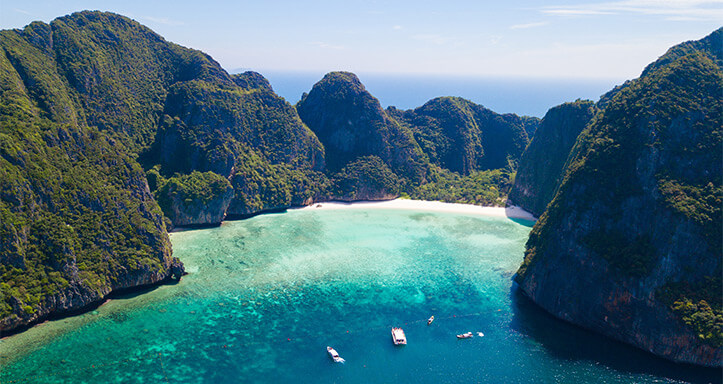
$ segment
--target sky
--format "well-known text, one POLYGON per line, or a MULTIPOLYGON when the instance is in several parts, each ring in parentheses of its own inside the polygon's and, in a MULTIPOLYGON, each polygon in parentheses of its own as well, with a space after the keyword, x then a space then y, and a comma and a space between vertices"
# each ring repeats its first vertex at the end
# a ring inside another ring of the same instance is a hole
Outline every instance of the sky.
POLYGON ((565 0, 546 2, 526 0, 491 1, 421 0, 405 1, 341 0, 191 1, 115 0, 94 1, 76 0, 53 1, 0 0, 0 29, 21 28, 33 21, 49 22, 58 17, 85 9, 110 11, 133 18, 173 42, 208 53, 227 70, 318 72, 344 70, 360 73, 460 75, 486 77, 615 79, 620 81, 637 77, 645 66, 680 42, 702 38, 723 25, 723 0, 649 0, 575 1, 565 0))

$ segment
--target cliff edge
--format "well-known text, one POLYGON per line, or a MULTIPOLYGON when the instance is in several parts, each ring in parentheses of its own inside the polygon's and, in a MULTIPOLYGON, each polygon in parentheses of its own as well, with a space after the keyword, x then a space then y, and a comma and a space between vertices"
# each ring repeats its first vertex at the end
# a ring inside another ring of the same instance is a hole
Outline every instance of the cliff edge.
POLYGON ((721 57, 722 28, 699 42, 689 42, 673 48, 645 71, 644 75, 621 88, 581 134, 570 155, 563 180, 556 195, 534 227, 526 246, 525 259, 516 276, 520 289, 540 306, 559 318, 636 346, 673 361, 718 367, 723 364, 723 317, 721 291, 721 206, 723 201, 722 138, 723 116, 721 57))

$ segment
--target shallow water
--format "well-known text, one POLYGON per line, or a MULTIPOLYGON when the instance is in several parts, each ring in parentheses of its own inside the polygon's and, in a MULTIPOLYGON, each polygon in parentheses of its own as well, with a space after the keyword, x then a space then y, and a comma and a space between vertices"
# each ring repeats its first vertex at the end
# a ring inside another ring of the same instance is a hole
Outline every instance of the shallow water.
POLYGON ((87 314, 47 323, 0 342, 0 382, 74 383, 198 383, 221 382, 268 383, 287 382, 400 383, 448 383, 471 382, 510 383, 550 382, 563 383, 598 382, 615 383, 706 382, 719 380, 720 372, 675 365, 552 319, 517 293, 511 279, 521 259, 530 224, 501 218, 438 213, 369 209, 355 210, 298 210, 227 223, 218 228, 172 233, 174 254, 183 260, 190 274, 177 284, 163 286, 146 293, 116 299, 87 314), (408 346, 396 347, 391 343, 390 327, 403 326, 409 340, 408 346), (326 354, 325 346, 333 346, 348 362, 335 365, 326 354), (454 335, 468 331, 483 332, 485 336, 459 341, 454 335), (427 327, 426 318, 435 314, 435 322, 427 327))

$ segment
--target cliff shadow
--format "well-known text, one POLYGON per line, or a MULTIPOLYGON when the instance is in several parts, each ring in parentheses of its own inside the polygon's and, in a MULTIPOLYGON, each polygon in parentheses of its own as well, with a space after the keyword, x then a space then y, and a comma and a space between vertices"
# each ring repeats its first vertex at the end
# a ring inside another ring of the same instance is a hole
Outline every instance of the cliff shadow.
POLYGON ((553 357, 570 361, 591 361, 621 372, 665 377, 670 379, 693 383, 722 383, 721 370, 671 362, 634 347, 584 329, 556 318, 548 313, 524 295, 514 282, 511 293, 513 316, 510 327, 521 334, 531 338, 553 357))
POLYGON ((512 217, 508 217, 508 219, 518 224, 522 225, 526 227, 531 228, 534 226, 535 222, 536 221, 525 219, 512 217))
POLYGON ((509 219, 517 223, 527 227, 533 227, 538 218, 531 213, 525 210, 520 207, 512 205, 506 205, 505 208, 505 216, 509 219))
POLYGON ((82 315, 86 313, 94 311, 110 300, 125 299, 131 299, 151 292, 162 286, 179 284, 180 280, 176 280, 171 278, 167 278, 156 283, 114 290, 104 297, 98 300, 89 303, 85 306, 61 312, 57 312, 49 314, 27 324, 8 330, 0 330, 0 339, 21 333, 35 326, 48 321, 56 321, 71 317, 82 315))

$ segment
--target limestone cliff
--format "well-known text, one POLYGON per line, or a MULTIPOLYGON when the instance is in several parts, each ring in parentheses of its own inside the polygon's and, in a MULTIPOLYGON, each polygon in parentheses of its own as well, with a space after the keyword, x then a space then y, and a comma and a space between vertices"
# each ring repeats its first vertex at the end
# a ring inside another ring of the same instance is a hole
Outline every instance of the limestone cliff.
MULTIPOLYGON (((101 116, 97 111, 109 107, 107 98, 88 105, 82 90, 97 87, 105 79, 96 77, 94 82, 78 82, 77 72, 87 71, 88 66, 65 67, 60 64, 70 40, 88 37, 67 34, 67 26, 74 22, 95 19, 98 14, 81 14, 52 24, 34 23, 23 30, 0 31, 0 173, 0 333, 15 330, 50 316, 70 312, 100 301, 114 290, 156 283, 182 271, 181 262, 171 257, 171 249, 162 213, 151 194, 142 169, 126 148, 141 146, 148 138, 143 119, 132 120, 138 125, 120 128, 117 135, 107 135, 104 130, 116 122, 124 121, 123 114, 101 116)), ((125 32, 143 32, 133 25, 125 32)), ((127 105, 135 105, 136 99, 130 98, 127 105)))
POLYGON ((339 172, 334 176, 332 189, 326 199, 346 201, 371 200, 386 200, 395 198, 399 196, 400 189, 399 178, 381 159, 375 156, 364 156, 347 165, 339 172))
POLYGON ((468 175, 474 171, 504 168, 515 169, 522 154, 529 141, 527 130, 534 131, 539 118, 523 117, 512 114, 498 114, 468 100, 457 97, 440 97, 429 101, 419 108, 405 111, 388 110, 396 119, 409 127, 425 153, 429 156, 431 162, 445 168, 463 175, 468 175))
POLYGON ((195 171, 190 174, 174 177, 164 183, 162 187, 155 194, 157 201, 173 224, 180 227, 194 226, 213 225, 220 223, 225 218, 227 210, 234 195, 234 190, 229 181, 225 178, 212 172, 203 173, 195 171))
POLYGON ((539 217, 553 198, 564 175, 565 165, 571 150, 579 135, 598 110, 592 101, 583 101, 579 100, 573 103, 567 103, 551 108, 542 120, 533 138, 522 155, 516 175, 514 184, 508 198, 509 203, 521 207, 539 217))
POLYGON ((640 77, 618 90, 580 136, 571 153, 564 179, 556 195, 534 227, 528 241, 524 262, 515 277, 522 291, 535 302, 557 317, 628 343, 673 361, 720 367, 723 361, 723 319, 721 291, 721 208, 723 196, 721 91, 723 82, 720 53, 722 29, 699 42, 686 43, 672 49, 640 77))
POLYGON ((385 111, 354 74, 346 72, 333 72, 326 75, 297 105, 300 117, 318 137, 325 149, 329 188, 318 197, 337 200, 384 199, 405 193, 416 198, 427 198, 477 204, 504 204, 510 178, 524 149, 529 142, 528 133, 536 129, 539 119, 508 114, 499 114, 459 97, 444 97, 433 99, 416 109, 404 111, 389 106, 385 111))
POLYGON ((416 183, 424 182, 428 171, 428 161, 410 131, 388 116, 382 108, 378 100, 369 93, 354 74, 346 72, 333 72, 328 74, 312 88, 309 94, 303 96, 296 107, 302 120, 317 136, 325 147, 328 171, 336 172, 359 157, 372 155, 378 157, 398 175, 416 183))

